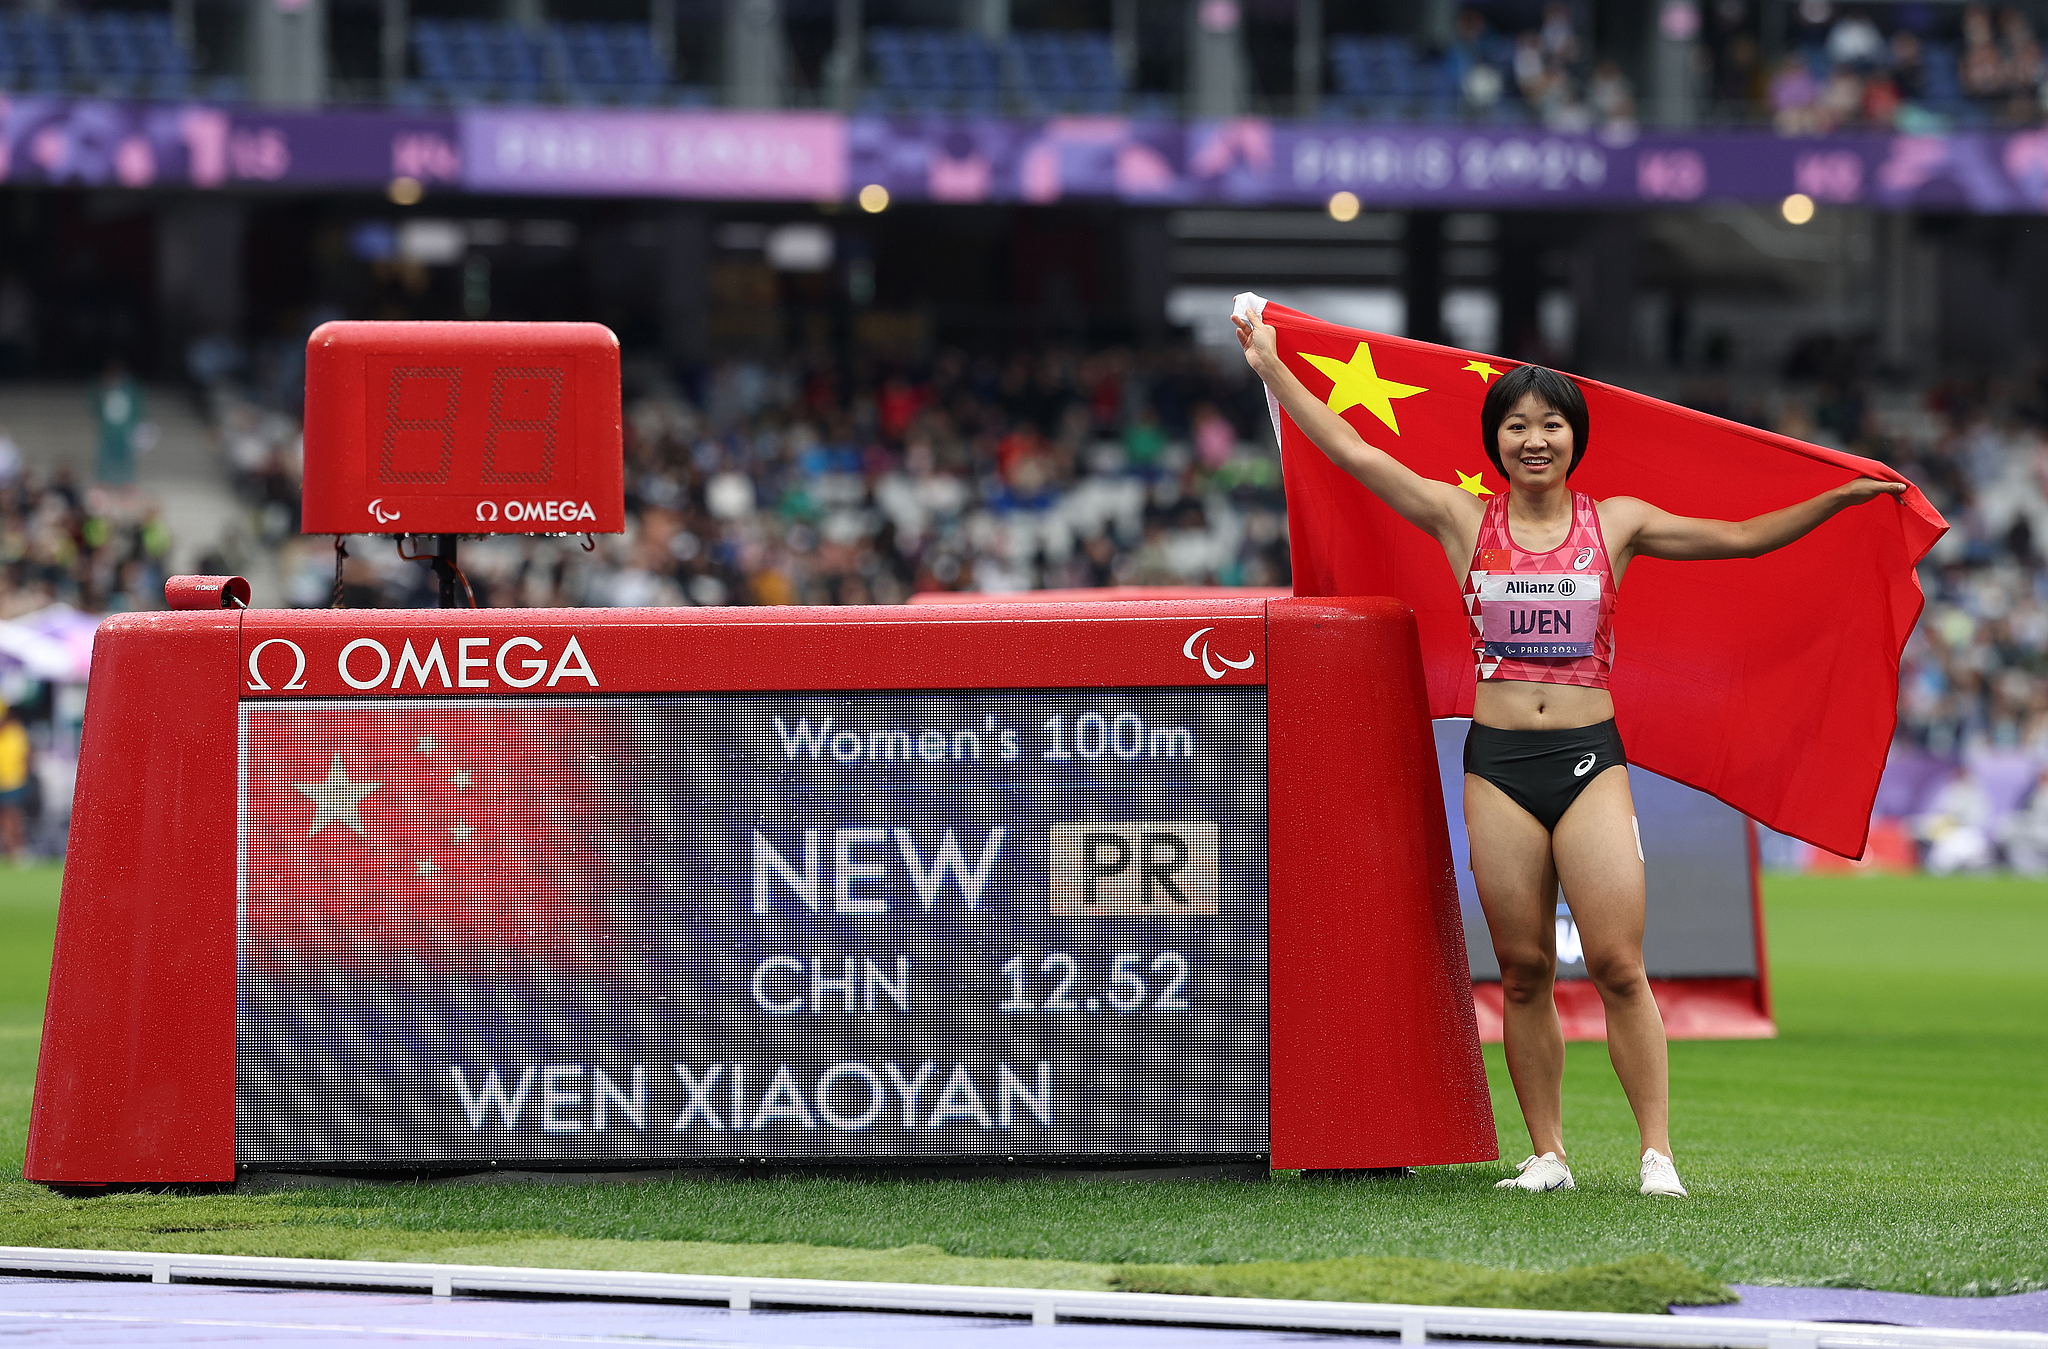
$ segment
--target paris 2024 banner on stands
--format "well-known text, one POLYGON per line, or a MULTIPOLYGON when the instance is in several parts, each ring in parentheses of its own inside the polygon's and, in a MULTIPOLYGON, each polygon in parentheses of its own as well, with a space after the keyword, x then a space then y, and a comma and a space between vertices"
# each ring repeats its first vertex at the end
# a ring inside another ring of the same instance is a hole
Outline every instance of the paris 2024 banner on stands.
POLYGON ((1795 191, 1824 204, 1981 213, 2048 213, 2048 131, 1783 137, 1768 131, 1567 133, 1538 127, 1151 118, 880 116, 669 108, 599 109, 555 106, 297 111, 195 101, 156 103, 59 96, 0 97, 0 183, 132 188, 265 186, 382 189, 401 177, 430 188, 507 195, 836 202, 873 183, 899 201, 1022 203, 1111 200, 1134 204, 1317 205, 1346 190, 1370 208, 1590 208, 1734 201, 1774 204, 1795 191))
MULTIPOLYGON (((1842 512, 1804 538, 1761 558, 1681 563, 1638 557, 1631 564, 1616 616, 1612 686, 1618 724, 1632 762, 1716 796, 1765 825, 1845 856, 1860 856, 1896 719, 1899 655, 1923 608, 1915 566, 1948 526, 1916 487, 1842 512)), ((1581 378, 1590 416, 1588 443, 1571 485, 1598 498, 1632 494, 1675 514, 1741 520, 1792 504, 1861 475, 1905 481, 1877 462, 1799 441, 1581 378)), ((1239 306, 1260 307, 1290 368, 1371 443, 1423 475, 1486 498, 1508 490, 1481 443, 1480 408, 1488 385, 1516 364, 1506 359, 1341 327, 1248 295, 1239 306)), ((1395 595, 1416 610, 1433 717, 1470 716, 1476 691, 1467 612, 1443 550, 1327 459, 1275 404, 1285 474, 1296 595, 1395 595)))

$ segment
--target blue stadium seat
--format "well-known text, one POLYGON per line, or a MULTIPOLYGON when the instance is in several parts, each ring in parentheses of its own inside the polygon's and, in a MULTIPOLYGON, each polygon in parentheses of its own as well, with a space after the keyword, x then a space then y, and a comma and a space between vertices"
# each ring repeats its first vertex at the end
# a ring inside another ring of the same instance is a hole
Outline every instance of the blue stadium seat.
POLYGON ((1126 90, 1116 64, 1112 39, 1107 33, 1038 31, 1017 34, 1007 42, 1006 61, 1010 84, 1023 111, 1036 116, 1060 112, 1113 112, 1121 108, 1126 90))
POLYGON ((663 101, 671 78, 646 29, 639 25, 577 22, 552 24, 545 39, 546 58, 566 100, 581 103, 618 103, 647 106, 663 101))
POLYGON ((978 35, 945 30, 876 28, 867 34, 871 73, 865 107, 884 112, 999 112, 1002 105, 1004 52, 978 35))
POLYGON ((25 12, 18 12, 11 16, 8 40, 18 88, 33 93, 61 93, 67 89, 71 64, 59 34, 43 17, 25 12))

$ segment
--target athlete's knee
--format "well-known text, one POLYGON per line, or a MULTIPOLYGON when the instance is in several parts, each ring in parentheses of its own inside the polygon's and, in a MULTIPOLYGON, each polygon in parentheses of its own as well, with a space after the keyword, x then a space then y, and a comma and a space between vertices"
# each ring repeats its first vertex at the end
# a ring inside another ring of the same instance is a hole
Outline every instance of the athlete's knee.
POLYGON ((1555 978, 1555 959, 1538 947, 1506 951, 1496 948, 1496 955, 1500 965, 1503 996, 1505 1000, 1518 1005, 1537 1002, 1550 997, 1555 978))
POLYGON ((1620 998, 1628 998, 1647 994, 1649 989, 1642 956, 1639 950, 1596 951, 1589 950, 1584 953, 1588 976, 1604 996, 1620 998))

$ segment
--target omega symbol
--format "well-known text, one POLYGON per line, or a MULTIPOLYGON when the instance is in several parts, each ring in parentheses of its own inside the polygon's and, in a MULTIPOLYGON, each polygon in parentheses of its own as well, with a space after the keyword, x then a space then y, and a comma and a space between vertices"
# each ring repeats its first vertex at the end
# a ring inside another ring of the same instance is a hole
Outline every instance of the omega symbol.
POLYGON ((248 664, 250 679, 247 686, 250 690, 270 690, 272 686, 265 681, 260 670, 260 663, 263 652, 271 645, 283 645, 291 650, 295 663, 290 679, 281 687, 286 691, 304 688, 304 676, 306 668, 306 656, 302 648, 296 643, 286 639, 272 638, 259 643, 250 653, 248 664))
MULTIPOLYGON (((1206 641, 1202 643, 1200 655, 1195 652, 1195 643, 1214 628, 1206 627, 1193 633, 1184 644, 1183 656, 1191 660, 1199 660, 1206 675, 1213 680, 1221 680, 1227 671, 1212 662, 1209 645, 1206 641)), ((1216 656, 1216 660, 1229 669, 1240 670, 1248 669, 1254 664, 1256 652, 1250 652, 1241 660, 1232 660, 1226 657, 1216 656)))

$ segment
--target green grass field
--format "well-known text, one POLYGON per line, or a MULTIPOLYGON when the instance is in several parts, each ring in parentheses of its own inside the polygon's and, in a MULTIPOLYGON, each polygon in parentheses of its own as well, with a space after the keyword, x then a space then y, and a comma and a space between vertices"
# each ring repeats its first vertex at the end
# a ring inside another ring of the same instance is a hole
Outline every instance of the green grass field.
MULTIPOLYGON (((362 1186, 261 1195, 58 1197, 19 1179, 57 880, 50 870, 0 876, 0 1144, 12 1177, 0 1183, 0 1243, 1017 1284, 1635 1310, 1720 1298, 1717 1281, 1863 1287, 1982 1296, 2048 1287, 2048 1247, 2038 1227, 2048 1208, 2048 885, 2003 879, 1772 878, 1767 901, 1780 1038, 1772 1042, 1679 1043, 1672 1046, 1676 1154, 1694 1197, 1659 1203, 1634 1193, 1634 1132, 1601 1045, 1573 1046, 1566 1081, 1568 1134, 1579 1191, 1538 1197, 1493 1191, 1501 1166, 1432 1169, 1405 1182, 1337 1183, 1282 1175, 1269 1184, 780 1181, 569 1186, 362 1186)), ((1527 1145, 1496 1047, 1487 1054, 1504 1156, 1519 1159, 1527 1145)))

